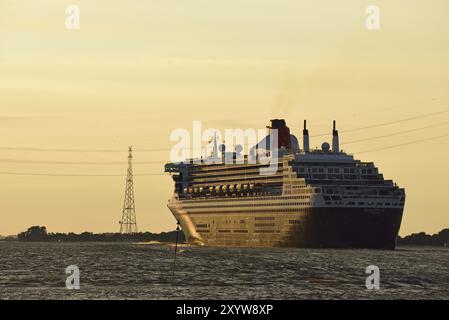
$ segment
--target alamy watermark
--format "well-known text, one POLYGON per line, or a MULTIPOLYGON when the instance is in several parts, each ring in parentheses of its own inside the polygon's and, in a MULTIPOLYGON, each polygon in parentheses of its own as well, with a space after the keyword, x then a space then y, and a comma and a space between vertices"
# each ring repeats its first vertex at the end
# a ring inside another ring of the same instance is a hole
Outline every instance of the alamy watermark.
POLYGON ((267 134, 266 129, 258 129, 248 128, 244 130, 239 128, 225 129, 223 133, 216 129, 210 128, 203 130, 201 121, 193 121, 191 133, 188 129, 177 128, 170 133, 170 141, 177 143, 170 149, 170 161, 174 162, 200 164, 244 164, 242 163, 254 164, 258 163, 268 165, 260 168, 260 175, 271 175, 277 173, 279 152, 278 145, 278 129, 273 129, 267 134), (244 146, 248 146, 246 158, 242 153, 244 146), (235 146, 234 150, 227 150, 228 146, 235 146), (203 148, 203 142, 207 142, 207 146, 203 148))
POLYGON ((65 285, 66 284, 66 289, 80 289, 80 271, 77 265, 70 265, 66 268, 65 273, 69 275, 66 279, 65 285))
MULTIPOLYGON (((67 29, 72 30, 80 30, 80 6, 73 4, 69 4, 65 9, 65 15, 66 13, 65 21, 65 25, 67 29)), ((365 12, 367 15, 365 19, 365 25, 366 29, 371 30, 380 30, 381 26, 380 21, 380 10, 379 6, 375 5, 368 5, 365 10, 365 12)))
POLYGON ((369 30, 380 30, 381 27, 380 22, 380 9, 378 6, 374 5, 368 5, 366 9, 366 14, 368 15, 365 20, 365 27, 369 30))
POLYGON ((70 30, 79 30, 80 28, 80 10, 79 6, 73 4, 66 6, 65 13, 66 14, 65 21, 65 27, 70 30))
POLYGON ((370 275, 366 278, 365 284, 366 288, 370 290, 376 289, 376 290, 380 289, 380 270, 378 266, 374 265, 369 265, 368 267, 367 265, 365 272, 370 275))

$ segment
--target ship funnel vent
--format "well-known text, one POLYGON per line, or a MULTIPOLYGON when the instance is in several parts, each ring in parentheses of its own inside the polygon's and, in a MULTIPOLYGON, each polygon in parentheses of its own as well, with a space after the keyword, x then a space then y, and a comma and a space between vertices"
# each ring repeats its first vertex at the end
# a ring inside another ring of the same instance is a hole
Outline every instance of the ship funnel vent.
POLYGON ((332 140, 332 152, 334 153, 338 153, 339 151, 339 139, 338 132, 336 129, 336 122, 334 119, 333 123, 332 140))
POLYGON ((304 120, 303 137, 303 148, 304 152, 310 152, 309 141, 309 136, 308 131, 306 125, 306 120, 304 120))

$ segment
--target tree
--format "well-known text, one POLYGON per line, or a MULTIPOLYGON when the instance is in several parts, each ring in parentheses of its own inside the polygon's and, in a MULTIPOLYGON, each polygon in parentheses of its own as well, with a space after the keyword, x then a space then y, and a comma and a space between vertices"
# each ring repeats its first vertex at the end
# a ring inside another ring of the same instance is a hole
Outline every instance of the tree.
POLYGON ((444 244, 449 244, 449 229, 443 229, 438 233, 438 237, 444 246, 444 244))
POLYGON ((29 228, 28 229, 28 230, 19 234, 18 235, 19 240, 26 241, 45 241, 47 238, 47 231, 45 226, 33 226, 29 228))

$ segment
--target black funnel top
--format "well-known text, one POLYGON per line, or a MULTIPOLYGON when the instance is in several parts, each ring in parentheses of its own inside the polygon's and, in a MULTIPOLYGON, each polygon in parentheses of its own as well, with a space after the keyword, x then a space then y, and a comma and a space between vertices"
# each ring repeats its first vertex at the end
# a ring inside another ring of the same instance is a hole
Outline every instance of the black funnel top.
POLYGON ((286 123, 284 119, 272 119, 271 122, 271 128, 274 129, 279 129, 285 127, 286 127, 286 123))

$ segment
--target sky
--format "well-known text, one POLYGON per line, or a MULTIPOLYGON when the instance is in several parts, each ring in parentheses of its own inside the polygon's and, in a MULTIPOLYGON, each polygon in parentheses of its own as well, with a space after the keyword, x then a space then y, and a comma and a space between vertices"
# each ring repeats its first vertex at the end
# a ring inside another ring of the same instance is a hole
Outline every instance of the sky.
POLYGON ((324 0, 309 1, 297 0, 127 0, 67 1, 45 0, 1 0, 0 5, 0 200, 0 235, 16 234, 33 225, 45 225, 50 232, 118 232, 124 193, 128 146, 134 146, 136 211, 139 230, 157 232, 175 229, 175 221, 166 205, 173 191, 173 182, 163 171, 164 162, 169 160, 170 133, 177 128, 191 129, 193 120, 201 120, 204 128, 264 128, 272 118, 285 118, 292 133, 300 137, 303 119, 308 119, 312 148, 331 138, 331 120, 337 120, 342 148, 361 160, 374 161, 386 178, 392 179, 406 190, 407 198, 400 235, 423 231, 434 233, 449 226, 449 203, 446 198, 449 174, 449 116, 449 4, 447 0, 346 1, 324 0), (67 30, 65 9, 70 3, 80 7, 80 30, 67 30), (368 30, 365 24, 369 4, 380 8, 380 30, 368 30), (354 131, 350 129, 385 123, 396 123, 354 131), (63 174, 68 176, 33 175, 42 173, 63 174), (312 137, 327 132, 329 136, 312 137))

